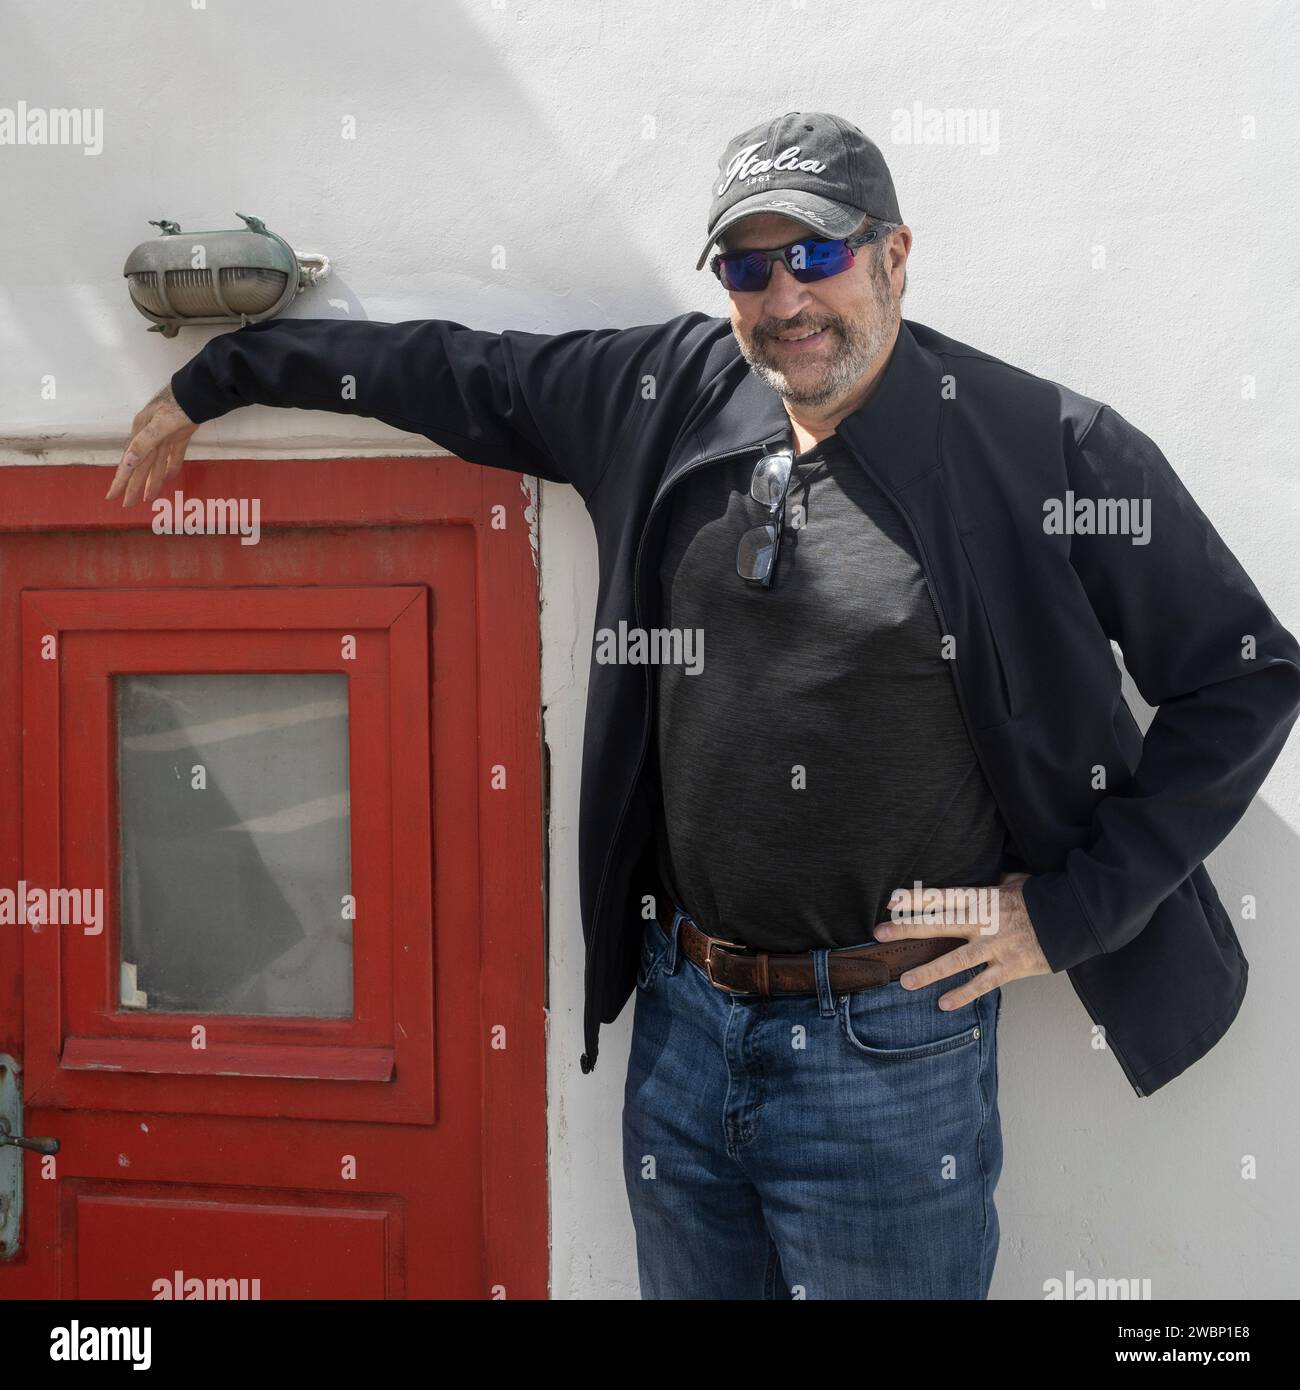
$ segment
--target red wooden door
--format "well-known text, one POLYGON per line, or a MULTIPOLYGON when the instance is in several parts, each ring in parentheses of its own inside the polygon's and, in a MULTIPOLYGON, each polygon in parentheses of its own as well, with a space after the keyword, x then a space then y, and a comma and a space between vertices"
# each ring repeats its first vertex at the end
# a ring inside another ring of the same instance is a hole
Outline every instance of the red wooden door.
POLYGON ((545 1012, 535 567, 527 497, 517 476, 441 459, 189 463, 180 480, 186 498, 257 499, 262 534, 255 545, 234 534, 155 534, 150 510, 102 503, 108 472, 86 468, 0 470, 0 1067, 23 1134, 58 1140, 53 1156, 0 1146, 0 1297, 545 1298, 547 1278, 544 1075, 545 1012))

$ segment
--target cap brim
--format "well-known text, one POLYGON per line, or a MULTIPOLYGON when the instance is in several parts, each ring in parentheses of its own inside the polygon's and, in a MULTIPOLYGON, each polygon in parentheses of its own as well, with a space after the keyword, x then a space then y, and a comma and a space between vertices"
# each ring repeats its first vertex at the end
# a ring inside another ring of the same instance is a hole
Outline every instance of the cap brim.
POLYGON ((798 221, 820 236, 843 239, 853 233, 867 216, 866 212, 818 195, 799 190, 775 189, 754 195, 731 207, 711 231, 697 262, 696 270, 702 269, 714 244, 729 228, 742 219, 760 213, 775 213, 798 221))

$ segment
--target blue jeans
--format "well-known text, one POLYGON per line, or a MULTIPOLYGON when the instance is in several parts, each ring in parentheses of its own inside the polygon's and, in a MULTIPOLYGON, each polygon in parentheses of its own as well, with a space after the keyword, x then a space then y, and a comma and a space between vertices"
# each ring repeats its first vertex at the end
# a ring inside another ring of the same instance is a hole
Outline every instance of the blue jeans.
POLYGON ((913 992, 895 982, 836 996, 829 989, 826 950, 815 953, 818 995, 762 997, 719 991, 679 949, 678 932, 684 913, 678 906, 669 935, 656 920, 645 923, 623 1112, 624 1171, 635 1231, 642 1299, 985 1299, 1000 1242, 994 1192, 1003 1164, 997 1099, 996 1033, 1002 991, 994 989, 953 1014, 937 1008, 937 999, 980 971, 971 968, 913 992))

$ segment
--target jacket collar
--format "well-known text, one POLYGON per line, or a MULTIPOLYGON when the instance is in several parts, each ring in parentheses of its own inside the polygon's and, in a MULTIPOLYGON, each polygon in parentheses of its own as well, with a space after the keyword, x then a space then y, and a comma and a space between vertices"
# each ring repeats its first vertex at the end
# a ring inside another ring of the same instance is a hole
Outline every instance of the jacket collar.
MULTIPOLYGON (((836 431, 869 474, 895 491, 937 465, 943 364, 917 342, 911 321, 903 320, 893 349, 877 389, 867 403, 841 421, 836 431)), ((662 483, 667 489, 681 473, 703 459, 790 441, 790 423, 780 397, 737 356, 737 364, 715 380, 712 405, 706 404, 689 449, 671 465, 662 483), (728 392, 735 370, 743 371, 743 378, 728 392)))
POLYGON ((856 458, 894 492, 938 466, 944 365, 941 359, 920 346, 910 321, 902 320, 894 349, 875 393, 864 405, 840 422, 837 431, 856 458))

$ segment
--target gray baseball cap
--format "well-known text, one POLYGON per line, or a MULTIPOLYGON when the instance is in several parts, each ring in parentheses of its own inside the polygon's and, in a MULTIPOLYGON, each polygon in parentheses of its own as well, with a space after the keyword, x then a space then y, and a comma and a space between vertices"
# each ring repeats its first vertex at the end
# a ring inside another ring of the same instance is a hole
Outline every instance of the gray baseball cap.
POLYGON ((760 212, 777 213, 803 223, 816 233, 831 238, 848 237, 868 215, 877 220, 902 223, 891 175, 879 148, 850 122, 829 113, 793 111, 759 124, 732 138, 720 159, 709 216, 709 235, 695 267, 702 269, 716 240, 740 219, 760 212))

